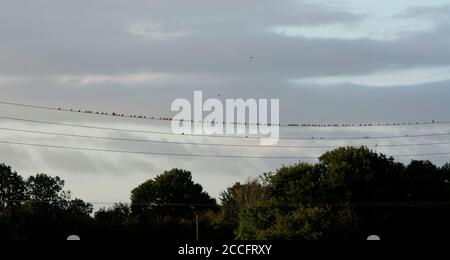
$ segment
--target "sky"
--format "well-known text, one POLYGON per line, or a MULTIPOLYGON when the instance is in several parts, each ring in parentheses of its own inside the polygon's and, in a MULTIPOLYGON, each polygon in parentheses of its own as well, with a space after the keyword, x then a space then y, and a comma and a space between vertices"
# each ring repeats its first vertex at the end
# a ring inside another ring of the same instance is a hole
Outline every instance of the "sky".
MULTIPOLYGON (((281 122, 327 123, 368 122, 418 122, 435 120, 448 121, 450 108, 450 0, 238 0, 221 1, 209 0, 178 1, 174 0, 94 0, 90 1, 68 0, 0 0, 0 101, 89 110, 171 116, 171 102, 178 98, 192 99, 194 90, 202 90, 205 97, 238 98, 280 98, 281 122)), ((128 201, 130 190, 144 181, 174 167, 192 171, 194 178, 214 197, 234 182, 246 180, 296 161, 286 160, 183 158, 44 149, 0 144, 0 160, 26 176, 39 173, 62 176, 75 196, 93 202, 128 201)), ((202 147, 183 145, 161 145, 38 135, 0 130, 0 140, 95 148, 166 152, 282 156, 319 156, 325 149, 289 149, 202 147)), ((0 105, 0 116, 119 128, 170 131, 169 123, 130 119, 108 118, 100 116, 48 111, 0 105)), ((450 125, 443 124, 408 127, 335 128, 282 129, 281 137, 340 136, 378 136, 450 132, 450 125)), ((175 137, 24 123, 1 119, 1 127, 126 138, 178 141, 238 143, 242 141, 192 137, 175 137)), ((441 145, 383 148, 376 150, 389 154, 402 154, 450 152, 450 147, 441 145)), ((430 138, 357 142, 334 142, 333 145, 441 142, 446 141, 446 136, 430 138)), ((439 165, 449 161, 448 155, 413 159, 428 159, 439 165)), ((327 145, 331 142, 316 140, 296 143, 327 145)), ((407 164, 412 158, 400 158, 407 164)))

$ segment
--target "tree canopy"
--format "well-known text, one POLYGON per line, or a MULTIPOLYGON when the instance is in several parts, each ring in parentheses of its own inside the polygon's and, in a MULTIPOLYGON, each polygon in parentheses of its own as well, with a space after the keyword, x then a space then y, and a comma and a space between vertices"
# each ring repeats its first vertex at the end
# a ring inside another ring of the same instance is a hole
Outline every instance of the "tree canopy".
POLYGON ((0 211, 12 208, 20 204, 26 197, 26 186, 24 181, 22 177, 15 172, 11 171, 11 167, 4 165, 6 164, 1 164, 0 167, 0 211))
POLYGON ((282 167, 274 172, 267 173, 245 183, 237 183, 223 191, 220 196, 220 205, 194 180, 191 172, 179 169, 173 169, 143 183, 131 191, 131 204, 118 203, 109 208, 98 209, 93 215, 93 205, 78 199, 72 199, 70 192, 64 189, 64 180, 44 174, 38 174, 25 179, 6 165, 0 164, 0 239, 21 239, 64 238, 71 234, 79 234, 82 238, 99 239, 166 239, 195 240, 196 220, 198 216, 202 239, 227 240, 231 239, 252 240, 313 240, 336 239, 364 239, 369 235, 376 234, 386 239, 417 237, 446 238, 450 229, 450 163, 439 167, 428 161, 411 161, 408 166, 363 147, 359 148, 348 147, 326 152, 316 164, 301 163, 282 167))
POLYGON ((153 180, 149 180, 142 184, 131 192, 131 205, 133 214, 143 216, 144 214, 156 216, 160 219, 167 217, 181 219, 191 219, 196 211, 203 211, 216 205, 216 201, 203 191, 203 187, 199 184, 193 182, 191 172, 177 169, 173 169, 158 176, 153 180))
POLYGON ((419 232, 439 233, 443 230, 450 231, 450 225, 446 222, 439 221, 444 216, 450 216, 450 207, 438 206, 440 202, 450 202, 450 172, 447 165, 439 168, 427 161, 412 161, 407 167, 391 159, 362 147, 360 148, 341 148, 328 152, 321 156, 318 164, 307 164, 303 163, 279 169, 276 173, 266 174, 266 181, 270 194, 267 199, 261 201, 259 205, 249 207, 241 211, 239 227, 237 231, 237 237, 243 239, 321 239, 344 238, 365 238, 371 231, 386 234, 394 237, 419 232), (425 223, 429 226, 423 229, 415 229, 408 225, 421 225, 425 223), (420 205, 420 201, 428 204, 420 205), (438 230, 436 223, 440 225, 438 230))

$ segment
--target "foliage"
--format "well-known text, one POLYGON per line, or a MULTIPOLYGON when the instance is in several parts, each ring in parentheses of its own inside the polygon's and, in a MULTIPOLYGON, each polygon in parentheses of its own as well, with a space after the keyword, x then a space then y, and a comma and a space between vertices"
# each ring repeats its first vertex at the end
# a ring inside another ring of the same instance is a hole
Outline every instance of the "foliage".
POLYGON ((229 188, 225 191, 221 193, 221 197, 223 220, 234 228, 238 227, 240 214, 241 210, 251 206, 256 205, 260 202, 266 200, 268 197, 268 192, 267 188, 262 185, 258 180, 254 180, 245 184, 237 183, 233 186, 229 188))
POLYGON ((196 215, 199 221, 200 238, 206 240, 314 240, 337 239, 364 239, 370 234, 377 234, 386 239, 420 237, 446 238, 450 230, 450 206, 450 163, 439 168, 428 161, 412 161, 407 166, 364 147, 358 148, 338 148, 324 154, 316 164, 301 163, 290 166, 284 166, 274 172, 266 173, 259 179, 233 185, 220 194, 221 206, 204 191, 202 186, 194 182, 190 171, 173 169, 145 182, 131 191, 131 205, 119 203, 109 208, 101 208, 92 216, 93 205, 78 199, 71 199, 71 193, 63 189, 65 182, 61 178, 40 174, 25 179, 5 165, 0 165, 0 239, 64 239, 70 234, 77 234, 86 239, 126 239, 195 240, 196 215))
POLYGON ((0 211, 8 209, 13 208, 20 204, 20 200, 21 201, 25 199, 26 187, 22 177, 17 174, 17 173, 12 171, 11 167, 1 164, 0 167, 0 211))
POLYGON ((186 219, 192 219, 196 213, 204 211, 216 205, 216 201, 203 191, 203 187, 199 184, 193 182, 191 172, 177 169, 173 169, 158 176, 153 180, 149 180, 133 190, 131 193, 131 207, 133 215, 145 218, 148 216, 161 220, 165 218, 186 219))

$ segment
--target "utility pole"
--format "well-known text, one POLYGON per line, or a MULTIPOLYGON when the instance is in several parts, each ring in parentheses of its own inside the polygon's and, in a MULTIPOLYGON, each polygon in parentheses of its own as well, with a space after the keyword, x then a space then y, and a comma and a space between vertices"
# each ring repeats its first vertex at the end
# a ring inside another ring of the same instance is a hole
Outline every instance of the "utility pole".
POLYGON ((195 213, 196 215, 196 240, 199 241, 199 217, 197 213, 195 213))
POLYGON ((191 208, 194 214, 195 214, 196 220, 196 241, 199 241, 199 216, 197 212, 193 206, 191 208))

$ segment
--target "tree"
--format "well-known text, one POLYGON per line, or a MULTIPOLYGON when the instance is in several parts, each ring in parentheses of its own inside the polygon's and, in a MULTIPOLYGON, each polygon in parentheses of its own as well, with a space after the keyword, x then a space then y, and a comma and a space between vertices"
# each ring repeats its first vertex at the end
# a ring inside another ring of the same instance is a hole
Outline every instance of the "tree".
POLYGON ((441 177, 443 182, 446 187, 446 190, 449 191, 450 191, 450 163, 448 163, 441 167, 440 172, 441 177))
POLYGON ((321 186, 324 175, 324 168, 318 165, 312 165, 304 163, 300 163, 296 165, 283 167, 276 172, 276 174, 266 174, 266 180, 272 197, 276 197, 279 202, 286 205, 313 205, 315 203, 319 203, 323 202, 324 193, 322 192, 323 186, 321 186))
POLYGON ((31 239, 60 238, 64 239, 69 234, 73 232, 81 232, 91 219, 90 215, 93 211, 93 206, 90 204, 78 199, 71 199, 70 192, 64 190, 64 181, 58 177, 53 177, 43 174, 39 174, 29 177, 26 181, 9 167, 2 164, 0 168, 0 238, 9 239, 31 239))
POLYGON ((243 240, 320 240, 333 238, 339 231, 343 227, 348 229, 352 226, 353 214, 350 208, 343 208, 338 211, 346 216, 341 216, 337 215, 335 209, 328 207, 300 207, 288 209, 269 204, 258 207, 250 207, 242 212, 240 225, 237 231, 237 238, 243 240))
POLYGON ((425 201, 426 202, 434 201, 443 200, 447 201, 450 197, 450 191, 448 183, 444 182, 448 179, 447 178, 440 169, 433 164, 429 161, 418 161, 414 160, 406 167, 406 179, 405 183, 407 186, 408 200, 415 202, 425 201))
POLYGON ((51 202, 55 203, 66 200, 70 195, 63 191, 65 183, 61 178, 57 177, 52 177, 45 174, 38 174, 35 176, 30 176, 26 182, 27 190, 27 194, 30 199, 31 200, 39 202, 51 202))
POLYGON ((21 204, 22 201, 26 199, 26 193, 25 195, 26 187, 25 183, 23 178, 16 173, 11 170, 11 167, 4 165, 6 164, 1 164, 0 167, 0 212, 6 209, 10 209, 16 207, 21 204))
POLYGON ((319 164, 323 169, 324 172, 321 178, 322 189, 321 194, 326 195, 326 201, 331 203, 348 202, 384 202, 401 200, 403 195, 403 191, 400 186, 405 167, 401 163, 396 163, 392 157, 388 158, 384 155, 372 151, 364 147, 356 148, 348 147, 346 148, 341 148, 328 152, 321 156, 319 164))
POLYGON ((450 174, 450 163, 447 163, 441 167, 441 169, 443 172, 443 173, 447 175, 450 174))
POLYGON ((237 228, 239 221, 239 217, 242 210, 253 205, 256 205, 262 201, 265 201, 268 197, 268 192, 267 188, 262 185, 258 180, 253 180, 245 184, 237 183, 225 191, 221 193, 221 199, 222 209, 224 216, 224 221, 230 224, 233 228, 237 228))
POLYGON ((131 238, 176 239, 195 240, 195 227, 197 223, 194 214, 198 216, 201 239, 229 239, 234 238, 248 240, 260 239, 267 240, 365 239, 369 234, 377 234, 388 240, 397 238, 416 237, 446 238, 450 231, 450 209, 447 204, 450 199, 450 164, 439 167, 428 161, 413 161, 406 166, 364 147, 347 147, 330 151, 324 154, 316 164, 299 163, 291 166, 285 166, 272 173, 264 174, 260 179, 234 185, 221 193, 221 211, 215 202, 203 189, 201 185, 194 182, 190 172, 176 169, 166 172, 140 185, 131 192, 132 205, 116 204, 112 208, 99 210, 92 219, 93 206, 78 199, 71 199, 70 191, 65 191, 62 178, 39 174, 25 180, 8 166, 0 165, 0 239, 35 239, 66 238, 68 234, 77 234, 85 238, 111 238, 124 239, 131 238))
POLYGON ((327 194, 328 186, 326 182, 328 173, 327 168, 320 164, 313 165, 302 163, 292 166, 285 166, 273 173, 265 175, 265 182, 268 195, 262 200, 241 210, 239 225, 236 234, 238 239, 251 240, 295 239, 293 240, 328 239, 338 237, 344 238, 349 237, 349 233, 353 233, 357 218, 351 206, 340 198, 333 198, 333 194, 327 194), (342 201, 338 205, 329 201, 342 201))
POLYGON ((216 205, 216 201, 209 196, 203 189, 201 185, 193 182, 191 172, 177 169, 165 172, 161 175, 157 176, 154 180, 149 180, 133 190, 131 193, 132 211, 133 215, 137 215, 146 218, 155 218, 161 220, 165 218, 178 219, 192 219, 195 213, 203 211, 216 205))
POLYGON ((65 208, 66 214, 71 215, 69 216, 84 217, 89 217, 92 213, 94 209, 92 204, 84 202, 83 200, 77 199, 72 199, 74 200, 67 201, 66 204, 65 208))
POLYGON ((101 209, 95 213, 95 220, 101 223, 106 224, 112 225, 113 224, 115 225, 122 224, 126 223, 129 219, 131 215, 131 211, 130 207, 126 204, 121 203, 117 203, 112 207, 108 209, 105 208, 101 209))

